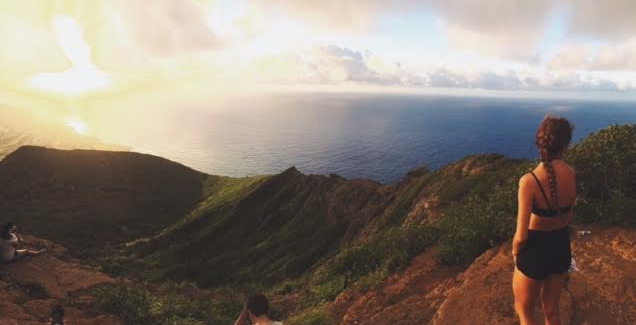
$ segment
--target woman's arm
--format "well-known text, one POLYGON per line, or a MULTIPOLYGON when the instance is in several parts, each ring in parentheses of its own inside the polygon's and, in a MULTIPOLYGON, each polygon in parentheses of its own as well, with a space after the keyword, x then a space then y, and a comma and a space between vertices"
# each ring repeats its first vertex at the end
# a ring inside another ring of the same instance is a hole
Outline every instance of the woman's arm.
POLYGON ((572 204, 572 207, 569 212, 566 221, 566 225, 569 225, 571 222, 573 218, 574 214, 574 210, 576 203, 577 194, 576 175, 573 169, 572 170, 574 186, 574 200, 572 204))
POLYGON ((234 325, 247 325, 248 315, 246 307, 241 313, 239 317, 235 322, 234 325))
POLYGON ((512 244, 512 254, 516 262, 516 256, 527 239, 528 233, 528 228, 530 220, 530 216, 532 207, 532 202, 531 181, 528 174, 527 174, 520 178, 518 194, 518 211, 516 232, 512 244))

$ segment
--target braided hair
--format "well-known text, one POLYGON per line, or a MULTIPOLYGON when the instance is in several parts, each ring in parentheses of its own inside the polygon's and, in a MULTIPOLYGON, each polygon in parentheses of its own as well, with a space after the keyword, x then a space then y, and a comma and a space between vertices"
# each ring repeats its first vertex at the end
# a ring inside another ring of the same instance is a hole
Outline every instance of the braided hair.
POLYGON ((558 193, 557 189, 556 174, 551 161, 559 158, 563 151, 569 145, 572 136, 573 126, 567 119, 546 115, 539 127, 536 134, 535 144, 539 150, 541 163, 542 162, 547 170, 551 200, 556 206, 556 211, 560 214, 558 193))

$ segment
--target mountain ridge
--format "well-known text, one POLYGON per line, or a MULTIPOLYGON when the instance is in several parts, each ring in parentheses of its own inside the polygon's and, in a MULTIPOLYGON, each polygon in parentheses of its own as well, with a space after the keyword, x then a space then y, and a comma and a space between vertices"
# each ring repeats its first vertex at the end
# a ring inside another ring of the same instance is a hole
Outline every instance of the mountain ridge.
MULTIPOLYGON (((532 161, 493 154, 469 156, 435 171, 420 167, 395 183, 383 185, 369 180, 348 180, 336 175, 305 175, 292 167, 279 174, 237 178, 203 174, 161 158, 132 153, 125 154, 94 151, 71 151, 26 147, 0 161, 0 200, 3 208, 0 221, 16 220, 29 233, 58 241, 93 267, 115 277, 128 277, 153 283, 165 281, 192 281, 205 290, 225 292, 215 296, 214 320, 197 318, 201 324, 226 324, 240 306, 237 297, 256 291, 266 292, 272 299, 275 314, 292 324, 377 324, 383 314, 398 318, 392 324, 408 324, 412 321, 441 322, 457 316, 451 312, 476 293, 468 284, 482 282, 481 289, 496 283, 483 299, 495 299, 494 292, 507 292, 506 279, 493 275, 482 279, 475 270, 507 275, 510 262, 506 246, 514 230, 518 178, 532 168, 532 161), (95 202, 121 209, 114 215, 96 207, 95 202), (381 312, 365 309, 369 304, 381 312)), ((610 126, 572 145, 566 158, 576 169, 579 188, 575 220, 576 224, 621 226, 628 232, 623 244, 593 235, 609 254, 622 244, 623 259, 630 261, 634 247, 631 229, 636 223, 633 214, 636 204, 636 165, 636 126, 610 126)), ((124 307, 117 303, 104 311, 121 313, 130 319, 148 319, 143 304, 124 307)), ((598 316, 610 325, 631 320, 634 311, 621 304, 620 309, 598 316)), ((596 301, 590 292, 574 296, 575 307, 619 300, 595 287, 603 299, 596 301)), ((509 298, 492 304, 503 325, 514 321, 509 298)), ((583 265, 605 265, 619 275, 631 264, 584 258, 583 265)), ((116 302, 119 295, 135 295, 116 284, 107 301, 116 302)), ((578 312, 571 315, 572 324, 581 324, 597 316, 578 312)), ((130 303, 159 299, 161 293, 147 292, 130 303)), ((173 324, 163 318, 170 309, 151 317, 156 324, 173 324)), ((628 296, 633 288, 621 281, 628 296)), ((606 232, 601 228, 593 228, 593 234, 606 232)), ((592 269, 592 279, 602 274, 592 269)))

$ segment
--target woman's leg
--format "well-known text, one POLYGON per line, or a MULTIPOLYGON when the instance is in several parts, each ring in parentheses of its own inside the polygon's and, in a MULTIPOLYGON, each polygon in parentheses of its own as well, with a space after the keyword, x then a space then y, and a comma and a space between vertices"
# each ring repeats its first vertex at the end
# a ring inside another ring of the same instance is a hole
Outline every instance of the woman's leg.
POLYGON ((43 249, 38 251, 27 249, 19 249, 17 250, 16 251, 16 258, 14 259, 18 260, 23 258, 27 256, 36 256, 41 254, 45 252, 46 250, 47 249, 43 249))
POLYGON ((543 309, 545 316, 545 325, 561 325, 559 305, 561 293, 566 281, 567 274, 552 274, 545 279, 542 286, 542 294, 541 298, 543 309))
POLYGON ((526 276, 516 268, 515 269, 513 275, 513 289, 515 301, 515 309, 519 317, 521 325, 534 325, 537 323, 534 319, 534 307, 541 288, 542 281, 531 279, 526 276))

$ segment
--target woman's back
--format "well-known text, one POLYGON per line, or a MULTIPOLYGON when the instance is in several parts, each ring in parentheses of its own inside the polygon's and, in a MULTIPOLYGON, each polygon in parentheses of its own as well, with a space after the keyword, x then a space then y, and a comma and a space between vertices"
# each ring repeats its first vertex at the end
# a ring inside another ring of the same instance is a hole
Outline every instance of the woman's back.
POLYGON ((532 182, 533 210, 529 225, 529 229, 538 230, 553 230, 562 228, 568 225, 573 213, 573 207, 576 196, 576 187, 575 172, 568 164, 561 160, 554 160, 551 164, 554 171, 555 179, 556 191, 558 202, 554 202, 551 192, 549 177, 549 172, 544 163, 540 164, 533 172, 536 177, 532 182), (542 211, 555 212, 548 214, 542 211), (558 209, 560 213, 555 213, 558 209))

